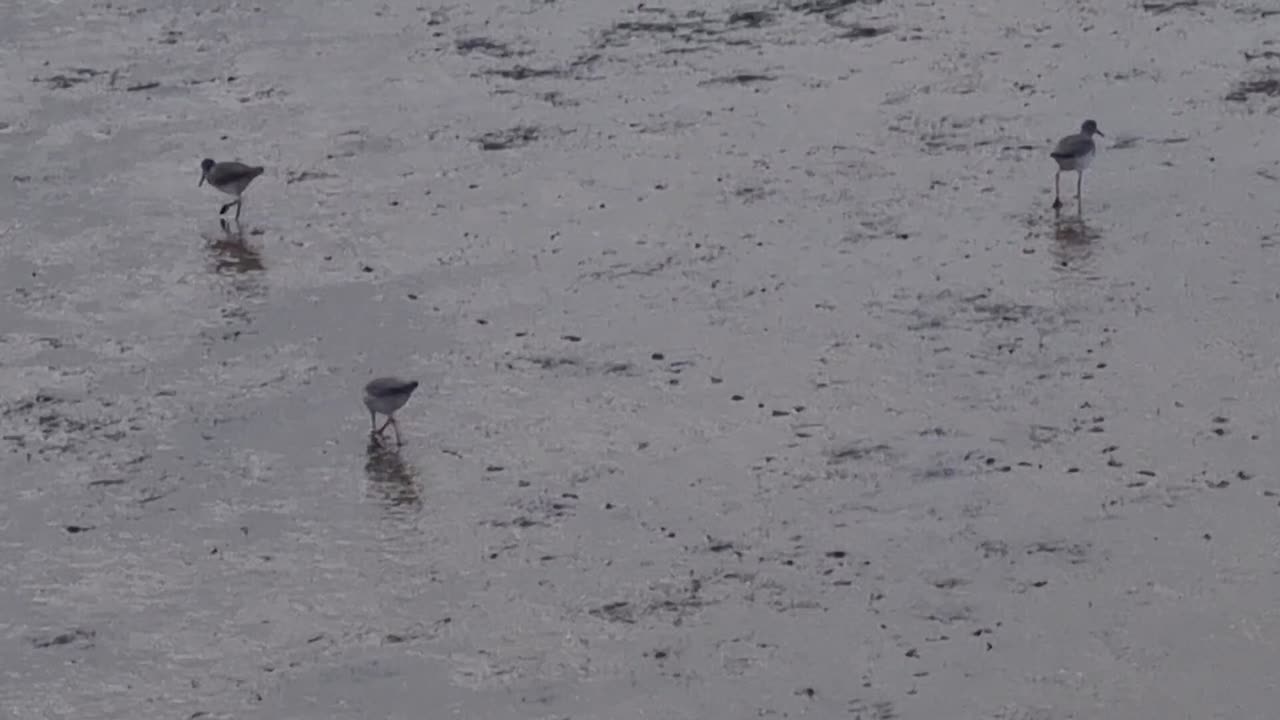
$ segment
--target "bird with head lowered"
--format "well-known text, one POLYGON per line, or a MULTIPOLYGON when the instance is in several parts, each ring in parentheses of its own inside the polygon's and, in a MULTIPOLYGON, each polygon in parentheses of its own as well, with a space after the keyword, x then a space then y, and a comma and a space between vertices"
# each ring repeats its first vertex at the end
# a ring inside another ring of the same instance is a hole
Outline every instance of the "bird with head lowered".
POLYGON ((224 215, 234 204, 236 208, 235 221, 239 222, 242 205, 242 195, 253 180, 263 173, 265 169, 261 166, 251 166, 235 161, 216 162, 212 159, 206 158, 201 163, 202 175, 197 187, 207 182, 216 189, 225 194, 234 196, 235 200, 228 202, 221 207, 219 215, 224 215))
POLYGON ((397 445, 402 444, 394 413, 405 405, 419 385, 417 380, 405 380, 395 377, 380 377, 372 380, 365 385, 363 401, 371 416, 371 434, 378 439, 389 425, 394 429, 397 445), (377 427, 376 414, 386 415, 387 420, 381 428, 377 427))

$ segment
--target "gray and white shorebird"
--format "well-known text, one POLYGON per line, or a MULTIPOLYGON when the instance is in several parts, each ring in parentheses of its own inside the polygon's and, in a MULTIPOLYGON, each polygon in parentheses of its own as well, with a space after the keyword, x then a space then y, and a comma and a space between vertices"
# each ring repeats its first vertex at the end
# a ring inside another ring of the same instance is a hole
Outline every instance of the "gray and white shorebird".
POLYGON ((1062 207, 1059 185, 1062 172, 1077 171, 1077 199, 1078 207, 1082 204, 1081 195, 1083 171, 1088 168, 1096 152, 1096 146, 1092 135, 1106 136, 1098 128, 1097 124, 1093 119, 1083 121, 1080 133, 1070 135, 1061 139, 1050 154, 1059 167, 1055 176, 1055 199, 1053 207, 1056 211, 1062 207))
POLYGON ((380 377, 372 380, 365 385, 363 401, 371 416, 371 434, 380 437, 388 425, 392 426, 395 432, 397 445, 402 444, 394 413, 405 405, 419 385, 417 380, 405 380, 395 377, 380 377), (376 414, 386 415, 387 420, 380 429, 376 426, 376 414))
POLYGON ((236 199, 223 205, 218 215, 224 215, 231 206, 236 206, 235 222, 239 222, 242 204, 242 195, 252 181, 264 172, 264 166, 251 166, 235 161, 216 162, 212 159, 206 157, 201 163, 202 173, 198 187, 206 182, 223 193, 234 196, 236 199))

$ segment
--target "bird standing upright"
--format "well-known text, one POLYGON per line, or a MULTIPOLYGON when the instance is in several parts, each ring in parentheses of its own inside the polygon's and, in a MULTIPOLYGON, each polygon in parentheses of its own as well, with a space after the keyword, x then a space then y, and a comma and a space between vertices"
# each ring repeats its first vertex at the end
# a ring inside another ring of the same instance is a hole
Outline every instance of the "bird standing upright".
POLYGON ((395 431, 397 445, 402 444, 394 413, 405 405, 419 385, 418 380, 408 381, 393 377, 383 377, 372 380, 365 385, 363 401, 371 416, 371 434, 379 438, 389 424, 395 431), (388 419, 380 429, 376 424, 376 414, 384 414, 388 419))
POLYGON ((1105 137, 1093 119, 1083 121, 1080 133, 1067 136, 1061 139, 1050 154, 1059 167, 1055 176, 1055 199, 1053 207, 1056 211, 1062 207, 1059 186, 1061 173, 1065 171, 1077 171, 1077 197, 1078 209, 1083 209, 1081 196, 1083 171, 1089 167, 1096 151, 1096 146, 1092 136, 1096 134, 1105 137))
POLYGON ((239 222, 242 204, 242 194, 253 180, 264 172, 264 166, 251 166, 235 161, 216 162, 212 159, 206 158, 201 163, 202 173, 198 187, 207 182, 216 189, 226 194, 234 196, 236 199, 223 205, 218 215, 224 215, 231 206, 236 206, 235 222, 239 222))

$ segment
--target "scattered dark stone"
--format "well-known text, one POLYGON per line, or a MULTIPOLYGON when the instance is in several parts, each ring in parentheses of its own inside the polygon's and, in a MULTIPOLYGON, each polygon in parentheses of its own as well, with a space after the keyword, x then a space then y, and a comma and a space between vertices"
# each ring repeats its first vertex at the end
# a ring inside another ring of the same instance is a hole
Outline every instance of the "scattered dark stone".
POLYGON ((1230 481, 1223 479, 1225 480, 1215 481, 1210 480, 1206 482, 1207 486, 1214 489, 1220 489, 1228 487, 1230 485, 1230 481))
POLYGON ((486 472, 500 472, 504 470, 504 467, 499 465, 490 465, 485 468, 486 472))
POLYGON ((480 325, 487 325, 488 321, 486 319, 482 318, 476 318, 476 323, 480 325))
POLYGON ((665 359, 665 355, 660 352, 656 352, 651 354, 651 359, 656 360, 661 360, 665 359))
POLYGON ((653 657, 660 660, 668 657, 668 651, 664 650, 654 650, 653 657))
POLYGON ((734 547, 732 543, 727 541, 713 541, 708 545, 708 550, 712 553, 733 550, 734 547))
POLYGON ((563 339, 570 342, 580 342, 582 338, 579 336, 566 334, 562 336, 562 340, 563 339))
POLYGON ((775 409, 770 413, 774 417, 779 417, 788 416, 792 413, 786 410, 775 409))
POLYGON ((128 86, 126 89, 127 92, 133 92, 149 90, 159 87, 160 83, 155 81, 128 86))
POLYGON ((834 550, 832 551, 827 551, 824 555, 829 558, 839 559, 847 557, 847 552, 842 550, 834 550))
POLYGON ((93 529, 93 526, 67 525, 63 527, 65 531, 71 534, 76 534, 89 531, 93 529))
POLYGON ((735 394, 731 396, 731 400, 736 401, 740 401, 744 400, 744 396, 737 394, 735 394))

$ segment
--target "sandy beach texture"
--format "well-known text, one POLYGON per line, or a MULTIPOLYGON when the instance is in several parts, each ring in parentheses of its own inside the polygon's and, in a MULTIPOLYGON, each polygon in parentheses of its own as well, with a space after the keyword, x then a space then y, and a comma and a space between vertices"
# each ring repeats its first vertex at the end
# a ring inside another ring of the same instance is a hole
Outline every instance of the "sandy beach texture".
POLYGON ((1025 0, 630 3, 591 0, 9 1, 0 10, 0 479, 0 717, 119 720, 530 719, 1274 720, 1280 689, 1280 434, 1280 13, 1272 0, 1025 0), (1083 215, 1053 219, 1051 145, 1089 117, 1108 133, 1084 183, 1083 215), (389 373, 423 382, 398 419, 407 445, 397 454, 370 447, 361 385, 389 373), (202 157, 267 166, 245 195, 241 240, 218 228, 219 193, 197 185, 202 157))

